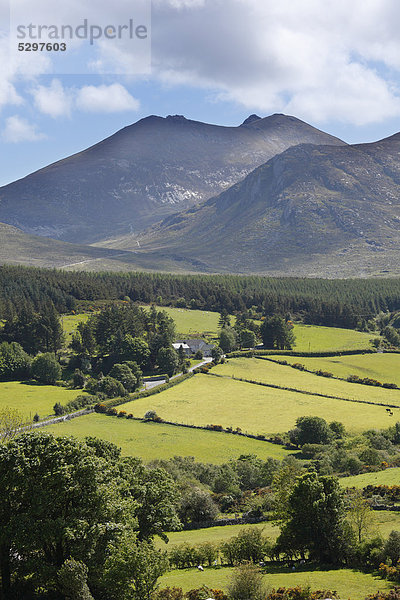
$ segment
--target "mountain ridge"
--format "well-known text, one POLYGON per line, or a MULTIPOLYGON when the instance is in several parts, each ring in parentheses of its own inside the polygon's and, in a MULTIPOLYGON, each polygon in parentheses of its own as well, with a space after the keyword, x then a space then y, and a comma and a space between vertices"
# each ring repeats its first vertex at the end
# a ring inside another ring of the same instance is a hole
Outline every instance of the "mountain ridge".
POLYGON ((180 115, 171 115, 165 118, 153 115, 139 120, 87 149, 54 163, 0 189, 0 221, 13 225, 28 233, 77 243, 90 243, 120 234, 140 231, 166 216, 204 201, 239 181, 255 168, 286 148, 301 142, 324 142, 340 145, 344 142, 317 129, 294 117, 282 115, 274 115, 232 127, 220 126, 187 119, 180 115))

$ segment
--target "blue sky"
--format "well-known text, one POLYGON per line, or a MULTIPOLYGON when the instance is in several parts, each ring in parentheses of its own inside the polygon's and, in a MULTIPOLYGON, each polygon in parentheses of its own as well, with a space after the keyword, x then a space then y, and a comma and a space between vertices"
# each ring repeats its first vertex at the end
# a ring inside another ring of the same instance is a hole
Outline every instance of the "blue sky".
POLYGON ((147 14, 149 0, 115 0, 111 3, 98 0, 67 0, 64 14, 51 15, 48 7, 60 6, 49 0, 0 0, 0 157, 0 185, 5 184, 95 143, 148 114, 182 114, 189 118, 224 125, 239 125, 251 112, 264 116, 277 112, 292 114, 351 143, 377 140, 400 131, 400 3, 396 0, 265 0, 153 0, 151 23, 147 14), (17 23, 62 21, 78 24, 84 19, 103 25, 125 23, 133 16, 137 24, 146 22, 149 34, 144 44, 102 39, 92 44, 72 41, 68 57, 49 52, 42 55, 15 52, 15 27, 17 23), (29 14, 29 5, 35 6, 35 13, 29 14))

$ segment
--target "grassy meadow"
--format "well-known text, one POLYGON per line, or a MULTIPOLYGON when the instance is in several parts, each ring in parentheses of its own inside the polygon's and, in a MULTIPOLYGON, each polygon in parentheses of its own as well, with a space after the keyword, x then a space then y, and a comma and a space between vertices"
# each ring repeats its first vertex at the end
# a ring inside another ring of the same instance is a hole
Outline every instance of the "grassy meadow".
POLYGON ((373 473, 369 473, 363 474, 342 478, 340 480, 341 485, 344 487, 351 487, 362 488, 368 485, 400 485, 400 466, 395 468, 390 468, 373 473))
POLYGON ((400 386, 400 354, 394 353, 375 353, 373 354, 337 356, 321 358, 316 357, 314 358, 303 357, 295 358, 292 356, 279 357, 279 359, 283 358, 291 363, 296 362, 300 362, 305 365, 307 369, 315 371, 319 369, 330 372, 336 377, 346 378, 350 375, 355 375, 372 378, 382 382, 395 383, 400 386))
POLYGON ((359 433, 371 428, 385 428, 392 424, 395 417, 390 417, 384 407, 324 398, 295 392, 284 391, 212 376, 200 374, 184 382, 157 395, 132 401, 118 407, 137 417, 143 417, 147 410, 152 409, 163 419, 181 423, 201 425, 218 424, 227 427, 239 427, 244 431, 256 434, 270 434, 286 431, 293 428, 298 417, 308 415, 318 415, 329 421, 338 420, 342 422, 350 433, 359 433))
POLYGON ((377 336, 370 333, 361 332, 347 329, 310 325, 300 324, 294 324, 294 331, 296 338, 294 350, 303 352, 332 351, 355 350, 371 348, 370 339, 377 336))
MULTIPOLYGON (((391 404, 400 406, 400 390, 392 390, 376 387, 368 387, 334 379, 325 378, 284 365, 267 360, 252 358, 232 358, 215 367, 212 372, 218 374, 239 377, 270 384, 279 385, 309 392, 318 393, 350 399, 391 404)), ((289 363, 297 362, 304 364, 303 357, 297 358, 290 357, 289 363)))
POLYGON ((19 410, 28 420, 32 420, 33 416, 37 413, 42 417, 53 414, 53 407, 56 402, 64 404, 82 394, 82 390, 70 390, 60 387, 48 385, 43 385, 32 382, 27 383, 21 382, 0 382, 0 408, 8 407, 19 410))
MULTIPOLYGON (((290 568, 279 567, 281 568, 267 568, 264 577, 265 584, 269 590, 280 587, 310 586, 312 590, 326 590, 337 591, 340 598, 354 600, 362 600, 368 595, 380 590, 387 590, 391 587, 390 583, 373 575, 350 569, 333 569, 329 570, 317 569, 308 570, 304 568, 293 572, 290 568)), ((160 587, 182 587, 184 591, 200 587, 205 585, 211 588, 227 589, 233 569, 228 567, 206 567, 203 573, 194 568, 171 571, 159 579, 160 587)))
POLYGON ((86 322, 92 314, 86 313, 79 313, 77 314, 72 314, 62 315, 61 320, 63 329, 65 336, 65 346, 68 346, 72 339, 72 335, 76 330, 77 326, 81 321, 86 322))
MULTIPOLYGON (((187 543, 191 545, 198 545, 205 542, 211 542, 218 545, 225 542, 245 528, 254 528, 261 529, 264 535, 268 536, 274 542, 280 531, 279 527, 270 521, 258 524, 218 526, 209 528, 172 532, 168 533, 169 541, 167 545, 158 537, 157 546, 168 550, 175 546, 183 543, 187 543)), ((374 533, 380 533, 383 537, 387 537, 392 530, 400 530, 400 513, 387 511, 376 511, 373 513, 374 533)))
POLYGON ((71 435, 81 438, 91 435, 110 441, 121 447, 123 455, 138 456, 146 462, 159 458, 167 459, 176 455, 185 456, 195 456, 197 460, 217 464, 238 457, 242 454, 255 454, 260 458, 264 460, 269 457, 281 459, 291 453, 278 445, 224 433, 183 428, 170 425, 147 422, 141 422, 98 414, 90 414, 79 418, 49 426, 46 430, 51 432, 55 435, 71 435))
MULTIPOLYGON (((158 310, 164 311, 175 321, 177 336, 192 336, 196 334, 210 336, 216 336, 218 333, 218 322, 220 317, 219 313, 210 311, 194 310, 171 307, 157 307, 158 310)), ((232 323, 235 322, 233 316, 231 319, 232 323)))

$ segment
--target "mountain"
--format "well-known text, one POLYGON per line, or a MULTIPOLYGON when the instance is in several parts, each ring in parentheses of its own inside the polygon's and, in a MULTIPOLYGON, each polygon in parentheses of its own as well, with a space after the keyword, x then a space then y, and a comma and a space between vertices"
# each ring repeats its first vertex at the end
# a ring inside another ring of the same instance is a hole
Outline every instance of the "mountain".
POLYGON ((90 243, 126 233, 140 231, 170 214, 183 210, 218 194, 243 178, 255 168, 290 147, 301 143, 343 145, 342 141, 318 130, 294 117, 276 114, 265 118, 252 115, 239 127, 225 127, 189 120, 181 116, 156 117, 152 116, 143 119, 84 151, 53 164, 0 189, 0 221, 17 227, 29 233, 81 244, 90 243))
POLYGON ((27 266, 69 268, 83 268, 88 264, 93 268, 111 268, 115 261, 119 270, 123 262, 134 263, 135 255, 131 252, 125 252, 120 250, 104 249, 88 246, 72 244, 38 236, 29 235, 14 227, 0 222, 0 264, 21 264, 27 266))
POLYGON ((350 146, 319 146, 304 144, 289 148, 252 172, 242 181, 201 205, 167 218, 144 235, 137 238, 128 235, 113 246, 127 250, 138 240, 143 251, 153 256, 154 263, 161 256, 180 262, 196 258, 204 271, 215 272, 288 274, 338 277, 400 273, 400 133, 375 143, 350 146))

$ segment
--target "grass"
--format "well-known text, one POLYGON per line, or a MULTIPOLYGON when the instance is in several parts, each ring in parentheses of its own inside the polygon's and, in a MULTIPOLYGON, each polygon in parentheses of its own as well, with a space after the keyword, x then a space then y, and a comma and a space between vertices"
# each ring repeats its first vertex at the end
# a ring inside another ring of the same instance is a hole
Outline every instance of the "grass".
POLYGON ((359 332, 354 330, 302 324, 294 324, 294 331, 296 338, 296 343, 293 349, 296 351, 316 352, 317 351, 335 351, 364 349, 371 348, 370 339, 377 336, 370 333, 359 332))
MULTIPOLYGON (((175 546, 183 543, 187 543, 191 545, 197 545, 206 542, 210 542, 219 545, 236 535, 244 528, 257 528, 262 529, 264 534, 274 541, 279 534, 280 530, 272 521, 259 524, 218 526, 210 528, 173 532, 168 533, 169 541, 167 547, 162 540, 158 538, 157 545, 162 548, 170 549, 175 546)), ((400 513, 388 511, 374 511, 373 515, 374 527, 374 535, 379 532, 385 539, 392 530, 400 530, 400 513)))
POLYGON ((82 394, 82 390, 68 390, 61 387, 31 383, 13 382, 0 382, 0 408, 8 407, 17 409, 28 419, 32 420, 33 416, 37 413, 42 417, 53 414, 53 407, 56 402, 64 404, 82 394))
POLYGON ((382 471, 341 478, 340 481, 341 485, 345 487, 351 487, 362 488, 368 485, 400 485, 400 467, 395 468, 389 468, 382 471))
POLYGON ((333 373, 334 376, 344 378, 352 374, 358 375, 360 377, 369 377, 378 380, 382 382, 395 383, 400 386, 400 354, 392 353, 376 353, 372 354, 343 356, 337 356, 326 358, 295 358, 291 356, 283 357, 290 362, 300 362, 305 365, 308 369, 313 370, 321 369, 333 373))
POLYGON ((385 428, 392 424, 394 417, 390 417, 384 407, 322 398, 299 393, 273 389, 236 381, 199 374, 184 382, 157 395, 133 401, 118 407, 142 418, 147 410, 154 409, 161 418, 181 423, 201 425, 214 424, 225 426, 239 427, 244 431, 256 434, 270 434, 286 431, 294 427, 296 419, 301 416, 316 415, 323 417, 329 422, 335 420, 341 421, 350 433, 359 433, 371 428, 385 428))
MULTIPOLYGON (((368 387, 329 378, 323 378, 317 375, 298 370, 288 366, 261 359, 241 358, 235 358, 215 367, 212 372, 224 375, 239 377, 276 385, 281 385, 305 391, 352 399, 392 404, 397 404, 400 408, 400 390, 390 390, 377 387, 368 387)), ((289 363, 299 362, 304 364, 303 358, 295 358, 291 357, 289 363)))
POLYGON ((167 459, 176 455, 183 456, 194 456, 197 460, 216 464, 224 462, 232 458, 236 458, 242 454, 255 454, 262 459, 270 457, 281 459, 291 453, 280 446, 266 442, 215 432, 181 428, 169 425, 146 422, 146 423, 98 414, 91 414, 73 420, 50 426, 46 429, 56 435, 71 435, 81 438, 91 435, 110 441, 121 447, 123 455, 138 456, 146 462, 159 458, 167 459))
MULTIPOLYGON (((373 575, 350 569, 312 570, 298 570, 293 572, 288 568, 282 567, 278 569, 272 569, 263 576, 268 589, 282 587, 309 586, 313 589, 337 591, 340 597, 352 600, 362 600, 368 595, 380 590, 386 590, 391 587, 390 583, 373 575)), ((228 567, 220 568, 212 568, 206 567, 203 573, 195 569, 173 570, 159 579, 160 588, 172 586, 182 587, 184 591, 205 585, 211 588, 224 589, 226 592, 233 569, 228 567)))
POLYGON ((65 345, 68 346, 72 339, 72 335, 76 330, 77 326, 81 321, 86 322, 91 315, 88 313, 80 313, 76 314, 70 314, 61 316, 63 330, 66 335, 65 345))
POLYGON ((261 529, 271 540, 275 540, 279 533, 279 528, 271 522, 266 522, 261 524, 237 525, 219 526, 201 529, 173 532, 167 533, 169 540, 167 546, 160 538, 157 542, 158 547, 163 548, 168 550, 175 546, 183 543, 187 543, 191 545, 197 545, 206 542, 211 542, 217 544, 221 544, 237 534, 245 528, 252 528, 261 529))
POLYGON ((181 308, 167 307, 157 307, 158 310, 164 311, 175 321, 177 336, 191 336, 196 334, 200 335, 215 336, 218 334, 218 322, 220 317, 219 313, 209 311, 193 310, 181 308))

